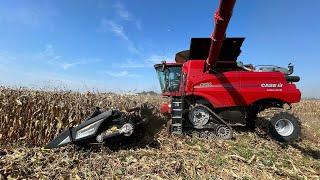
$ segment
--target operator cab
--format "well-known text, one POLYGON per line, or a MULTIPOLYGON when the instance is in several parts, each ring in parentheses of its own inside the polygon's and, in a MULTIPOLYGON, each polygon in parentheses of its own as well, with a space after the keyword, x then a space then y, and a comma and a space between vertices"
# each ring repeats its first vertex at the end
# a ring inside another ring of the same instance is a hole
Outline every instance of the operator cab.
MULTIPOLYGON (((179 94, 180 86, 180 81, 182 76, 181 71, 183 63, 194 60, 203 60, 207 59, 210 47, 211 42, 211 38, 192 38, 191 41, 189 50, 182 51, 177 53, 175 59, 176 63, 169 63, 163 62, 154 66, 157 72, 160 84, 161 90, 163 95, 170 95, 179 94)), ((240 69, 237 65, 236 60, 239 55, 241 51, 240 48, 245 38, 226 38, 223 43, 221 52, 219 57, 220 61, 219 60, 217 64, 217 68, 225 70, 229 70, 240 69)))
POLYGON ((162 64, 157 64, 154 66, 157 72, 160 85, 162 93, 170 93, 179 92, 181 76, 182 76, 181 73, 182 64, 176 63, 167 63, 163 62, 162 64))

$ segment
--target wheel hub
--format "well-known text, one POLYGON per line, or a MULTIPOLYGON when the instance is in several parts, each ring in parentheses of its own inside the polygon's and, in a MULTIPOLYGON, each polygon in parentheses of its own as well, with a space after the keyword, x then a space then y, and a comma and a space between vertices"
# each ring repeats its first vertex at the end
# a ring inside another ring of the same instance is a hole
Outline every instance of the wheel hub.
POLYGON ((232 137, 232 131, 228 126, 224 125, 219 125, 216 130, 216 136, 221 139, 231 139, 232 137))
POLYGON ((278 120, 275 124, 275 128, 278 134, 282 136, 289 136, 293 133, 294 129, 294 125, 287 119, 282 119, 278 120))
POLYGON ((210 115, 208 111, 200 107, 195 107, 194 110, 193 108, 189 114, 189 119, 192 124, 197 128, 201 128, 202 127, 206 124, 207 124, 210 118, 210 115))

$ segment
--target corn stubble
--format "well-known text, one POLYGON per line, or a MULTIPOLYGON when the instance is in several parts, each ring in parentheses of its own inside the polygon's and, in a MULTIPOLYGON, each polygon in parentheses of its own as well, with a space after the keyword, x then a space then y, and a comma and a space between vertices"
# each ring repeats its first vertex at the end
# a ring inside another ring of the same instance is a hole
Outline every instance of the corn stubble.
MULTIPOLYGON (((320 171, 320 100, 304 100, 293 107, 293 112, 302 119, 303 135, 302 140, 291 145, 280 144, 270 139, 266 132, 266 121, 270 115, 269 111, 262 112, 259 116, 258 122, 259 126, 256 133, 237 131, 235 135, 235 140, 227 141, 186 137, 169 136, 164 129, 160 130, 150 143, 142 147, 137 147, 133 149, 121 149, 117 151, 112 151, 103 146, 92 147, 91 149, 78 149, 72 146, 65 147, 53 150, 42 150, 42 146, 67 127, 78 124, 98 106, 106 110, 111 108, 123 110, 136 106, 142 103, 147 102, 159 107, 163 100, 159 96, 145 95, 134 96, 130 95, 120 95, 109 93, 81 93, 61 91, 38 91, 26 89, 12 89, 1 86, 0 91, 0 180, 9 178, 58 179, 70 178, 75 179, 190 179, 268 179, 291 178, 295 179, 304 178, 319 179, 320 171)), ((155 110, 153 121, 163 123, 159 110, 155 110)))

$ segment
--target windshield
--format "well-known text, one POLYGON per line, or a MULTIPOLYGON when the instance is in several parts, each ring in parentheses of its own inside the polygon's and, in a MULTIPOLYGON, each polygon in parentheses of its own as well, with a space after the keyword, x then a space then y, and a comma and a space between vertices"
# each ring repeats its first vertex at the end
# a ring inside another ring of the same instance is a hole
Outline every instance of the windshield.
POLYGON ((172 92, 179 91, 179 84, 181 76, 181 67, 180 67, 174 66, 176 67, 166 67, 164 71, 162 71, 162 67, 160 67, 156 68, 156 72, 157 71, 160 84, 160 85, 162 92, 166 92, 167 91, 172 92))

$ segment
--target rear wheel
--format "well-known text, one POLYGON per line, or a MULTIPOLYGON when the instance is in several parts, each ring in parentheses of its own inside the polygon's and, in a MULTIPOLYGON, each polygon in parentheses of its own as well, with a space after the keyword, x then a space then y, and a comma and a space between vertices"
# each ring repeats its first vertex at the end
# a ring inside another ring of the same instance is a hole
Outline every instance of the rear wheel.
POLYGON ((269 128, 270 133, 272 137, 281 142, 292 142, 296 140, 300 137, 301 133, 301 128, 300 124, 299 119, 292 114, 287 112, 281 112, 276 114, 271 118, 269 128))

